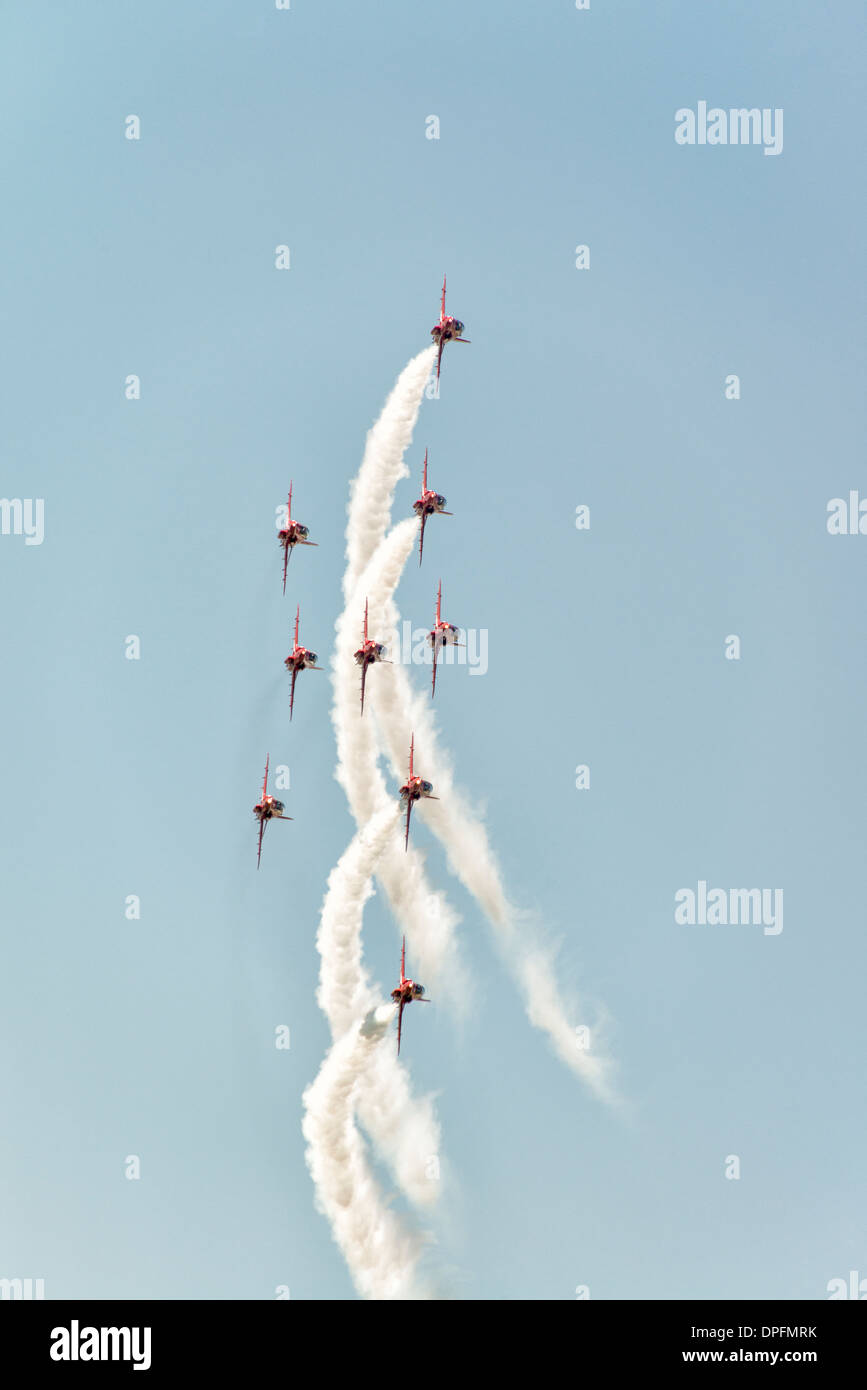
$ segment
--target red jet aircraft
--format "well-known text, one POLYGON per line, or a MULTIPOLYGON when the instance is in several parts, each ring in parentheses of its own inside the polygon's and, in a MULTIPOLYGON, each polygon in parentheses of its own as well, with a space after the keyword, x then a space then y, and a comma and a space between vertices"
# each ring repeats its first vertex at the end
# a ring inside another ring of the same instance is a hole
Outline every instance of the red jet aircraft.
POLYGON ((382 654, 385 649, 384 644, 378 643, 368 638, 368 603, 366 599, 365 606, 363 641, 362 645, 354 654, 354 658, 357 664, 361 666, 361 715, 363 716, 366 676, 367 670, 370 665, 384 661, 389 664, 382 654))
POLYGON ((293 651, 285 660, 284 664, 291 672, 290 703, 290 720, 292 719, 294 704, 295 683, 299 672, 306 669, 313 670, 321 670, 316 666, 317 658, 316 653, 299 645, 298 640, 300 607, 297 607, 296 614, 293 651))
POLYGON ((424 986, 405 977, 405 935, 402 941, 401 964, 401 976, 400 985, 392 991, 391 997, 394 1003, 399 1006, 398 1023, 397 1052, 399 1057, 401 1040, 403 1010, 410 1002, 432 1002, 422 997, 425 993, 424 986))
POLYGON ((445 497, 429 489, 427 485, 427 475, 428 453, 426 448, 424 462, 422 495, 413 504, 413 509, 420 518, 419 565, 422 561, 425 525, 428 517, 434 514, 453 515, 452 513, 444 511, 446 501, 445 497))
POLYGON ((259 824, 257 870, 260 864, 263 836, 266 823, 274 818, 289 820, 294 819, 285 815, 283 803, 267 793, 267 787, 269 763, 269 754, 266 758, 266 765, 261 798, 254 808, 254 812, 259 824))
POLYGON ((315 547, 317 543, 310 542, 307 538, 309 534, 309 529, 301 523, 292 519, 291 511, 292 505, 292 483, 290 483, 287 511, 287 523, 278 533, 278 540, 284 551, 283 582, 283 592, 285 596, 288 563, 294 546, 298 544, 315 547))
POLYGON ((414 734, 411 739, 411 744, 409 760, 409 774, 407 782, 400 789, 401 805, 406 804, 406 822, 405 849, 408 849, 408 839, 412 806, 417 801, 423 797, 429 799, 440 799, 432 795, 432 783, 423 780, 420 776, 414 775, 413 761, 414 755, 414 734))
POLYGON ((448 645, 458 646, 462 645, 458 640, 459 629, 441 619, 441 581, 440 579, 438 590, 435 627, 429 633, 427 639, 433 650, 432 699, 435 693, 438 651, 448 645))
POLYGON ((451 341, 470 342, 462 336, 464 331, 464 324, 454 317, 445 313, 446 279, 444 274, 439 322, 432 328, 431 335, 438 347, 437 366, 437 380, 440 376, 442 354, 446 342, 451 341))

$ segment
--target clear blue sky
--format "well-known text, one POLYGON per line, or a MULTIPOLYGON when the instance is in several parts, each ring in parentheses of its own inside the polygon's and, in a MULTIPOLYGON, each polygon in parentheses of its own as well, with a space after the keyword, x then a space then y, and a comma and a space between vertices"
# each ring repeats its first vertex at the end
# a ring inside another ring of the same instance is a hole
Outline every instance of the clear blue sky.
MULTIPOLYGON (((409 568, 398 595, 404 617, 425 624, 442 571, 451 622, 490 631, 488 675, 449 670, 436 694, 441 729, 466 787, 476 790, 512 896, 560 940, 563 988, 606 1008, 625 1110, 613 1113, 580 1086, 529 1027, 475 905, 451 884, 477 986, 475 1017, 462 1032, 443 1007, 409 1019, 407 1058, 418 1091, 436 1090, 452 1187, 434 1259, 459 1297, 568 1299, 585 1283, 594 1298, 824 1297, 828 1279, 867 1268, 863 1093, 865 538, 827 535, 826 502, 867 484, 863 461, 861 11, 854 3, 605 3, 349 3, 106 3, 14 3, 2 19, 3 496, 46 499, 44 544, 1 535, 4 735, 0 1277, 44 1277, 47 1296, 204 1298, 350 1298, 354 1289, 312 1197, 300 1128, 301 1094, 318 1069, 328 1036, 315 1002, 315 927, 327 875, 353 829, 337 783, 325 678, 301 679, 291 729, 283 667, 296 600, 304 639, 327 661, 340 602, 346 496, 368 429, 400 368, 428 339, 443 271, 473 346, 446 352, 441 400, 425 402, 409 463, 417 473, 426 444, 455 518, 432 526, 424 570, 409 568), (784 888, 785 930, 676 925, 673 895, 703 878, 713 886, 784 888), (676 145, 674 112, 699 103, 784 109, 784 150, 676 145), (270 832, 258 876, 252 815, 266 751, 291 767, 290 827, 270 832), (319 548, 295 557, 284 601, 272 518, 289 482, 319 548), (123 398, 127 374, 141 376, 141 401, 123 398), (141 1181, 124 1179, 126 1155, 141 1156, 141 1181), (141 920, 124 919, 126 895, 141 895, 141 920), (575 790, 576 764, 590 764, 591 790, 575 790), (291 1051, 274 1050, 277 1025, 291 1026, 291 1051), (279 243, 291 246, 291 271, 273 268, 279 243), (123 138, 128 114, 141 117, 141 141, 123 138), (124 659, 126 635, 141 637, 141 660, 124 659), (727 374, 740 375, 741 400, 724 399, 727 374), (742 638, 740 662, 723 657, 730 633, 742 638), (591 530, 575 531, 579 503, 591 506, 591 530), (591 269, 576 271, 574 247, 587 243, 591 269), (741 1158, 741 1180, 724 1179, 729 1154, 741 1158)), ((398 933, 378 898, 365 919, 366 960, 385 989, 396 975, 398 933)), ((421 818, 415 830, 436 876, 446 867, 421 818)))

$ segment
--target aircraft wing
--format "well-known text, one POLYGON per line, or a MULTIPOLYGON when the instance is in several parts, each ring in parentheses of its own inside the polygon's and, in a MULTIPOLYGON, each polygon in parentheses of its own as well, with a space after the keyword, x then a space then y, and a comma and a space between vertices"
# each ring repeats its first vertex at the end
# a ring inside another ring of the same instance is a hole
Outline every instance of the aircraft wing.
POLYGON ((298 671, 296 666, 293 666, 292 673, 290 691, 290 722, 293 716, 295 685, 296 683, 298 671))
POLYGON ((258 845, 257 864, 257 869, 259 868, 261 859, 261 854, 265 823, 264 818, 260 818, 259 827, 258 845))
POLYGON ((426 521, 426 513, 422 509, 419 548, 419 566, 422 562, 424 534, 426 521))
POLYGON ((405 1002, 402 998, 399 1005, 398 1022, 397 1053, 398 1057, 400 1053, 401 1038, 402 1032, 402 1017, 405 1006, 405 1002))

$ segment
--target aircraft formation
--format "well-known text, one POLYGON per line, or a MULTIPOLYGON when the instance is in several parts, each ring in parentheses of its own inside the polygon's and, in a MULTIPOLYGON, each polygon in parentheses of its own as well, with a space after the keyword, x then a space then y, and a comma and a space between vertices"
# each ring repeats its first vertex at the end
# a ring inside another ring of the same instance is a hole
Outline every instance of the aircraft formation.
MULTIPOLYGON (((283 552, 282 586, 285 597, 289 563, 296 546, 317 546, 309 537, 309 528, 291 515, 293 483, 289 484, 286 522, 278 531, 278 541, 283 552)), ((432 784, 414 771, 414 737, 412 733, 409 754, 408 780, 399 788, 400 808, 406 811, 405 830, 405 850, 408 846, 412 807, 422 799, 435 799, 432 784)), ((419 520, 419 567, 422 563, 426 522, 434 515, 453 515, 445 510, 446 498, 428 487, 428 449, 424 456, 421 495, 411 506, 419 520)), ((426 638, 433 651, 431 698, 435 697, 438 656, 447 645, 460 646, 459 629, 442 618, 442 580, 438 584, 434 625, 426 638)), ((300 606, 296 606, 293 648, 283 663, 290 674, 289 717, 293 718, 297 677, 302 671, 319 670, 317 653, 299 643, 300 606)), ((368 630, 368 604, 365 600, 362 642, 353 659, 361 669, 360 718, 363 714, 368 670, 376 664, 391 664, 384 655, 385 645, 370 637, 368 630)), ((464 323, 445 312, 446 280, 444 275, 439 319, 430 332, 437 349, 436 374, 439 382, 444 346, 449 342, 470 342, 464 336, 464 323)), ((261 796, 253 811, 258 827, 257 869, 261 863, 264 829, 271 820, 292 820, 285 812, 284 803, 268 793, 269 755, 267 755, 261 796)), ((392 991, 391 998, 398 1008, 397 1049, 399 1056, 404 1008, 411 1002, 431 1002, 422 998, 425 988, 405 976, 405 936, 401 951, 400 984, 392 991)))

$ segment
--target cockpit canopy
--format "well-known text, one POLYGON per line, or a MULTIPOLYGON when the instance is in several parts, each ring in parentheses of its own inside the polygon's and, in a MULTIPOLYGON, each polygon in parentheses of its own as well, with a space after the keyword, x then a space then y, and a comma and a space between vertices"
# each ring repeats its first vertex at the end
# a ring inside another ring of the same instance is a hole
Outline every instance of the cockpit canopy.
POLYGON ((273 812, 278 813, 282 813, 284 810, 284 803, 272 797, 270 805, 273 812))
POLYGON ((447 499, 442 494, 436 494, 436 502, 438 506, 443 507, 445 504, 447 499))
POLYGON ((421 784, 422 790, 426 793, 432 792, 433 786, 431 782, 423 780, 421 784))
POLYGON ((307 655, 307 662, 312 665, 315 665, 318 659, 318 657, 316 653, 308 650, 307 655))
POLYGON ((297 529, 298 534, 306 538, 309 534, 309 529, 306 525, 298 524, 297 529))
POLYGON ((458 335, 463 335, 465 324, 455 318, 454 325, 454 329, 458 335))
POLYGON ((424 995, 425 991, 425 987, 420 984, 413 984, 413 994, 417 997, 424 995))

